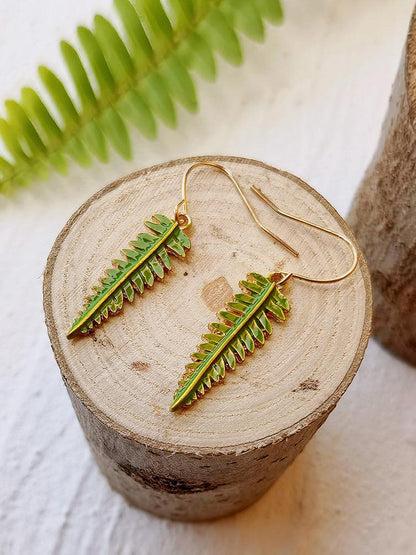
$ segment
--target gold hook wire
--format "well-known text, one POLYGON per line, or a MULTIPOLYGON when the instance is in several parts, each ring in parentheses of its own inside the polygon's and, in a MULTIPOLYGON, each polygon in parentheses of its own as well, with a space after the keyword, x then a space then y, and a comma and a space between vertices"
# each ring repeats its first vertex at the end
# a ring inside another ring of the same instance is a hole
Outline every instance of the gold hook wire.
POLYGON ((254 186, 250 186, 251 190, 257 194, 260 199, 261 199, 274 211, 280 215, 301 223, 313 228, 324 232, 330 235, 338 238, 344 241, 348 245, 352 252, 353 256, 353 261, 348 271, 334 278, 328 279, 319 279, 292 272, 288 274, 278 283, 284 283, 290 276, 304 281, 324 284, 327 283, 333 283, 338 282, 350 276, 354 271, 358 262, 358 258, 357 251, 352 241, 343 235, 294 215, 286 212, 282 210, 259 189, 254 186))
MULTIPOLYGON (((256 224, 260 229, 285 248, 293 255, 298 257, 299 253, 263 224, 258 217, 253 207, 245 195, 240 186, 230 171, 223 166, 215 162, 207 161, 201 161, 195 163, 188 168, 183 177, 182 184, 182 199, 175 208, 175 218, 180 228, 183 229, 189 228, 193 223, 188 211, 187 186, 189 175, 193 170, 199 167, 204 166, 214 167, 225 175, 230 179, 243 201, 249 212, 256 224)), ((339 276, 329 279, 321 279, 303 275, 292 272, 284 273, 278 283, 282 284, 292 277, 304 281, 325 284, 338 282, 350 276, 354 271, 358 262, 358 257, 356 249, 353 243, 345 236, 334 231, 311 222, 282 210, 274 203, 258 188, 252 186, 251 190, 273 210, 280 215, 301 223, 313 228, 324 232, 342 240, 348 245, 352 252, 353 256, 353 261, 348 271, 339 276)))
POLYGON ((221 165, 217 163, 208 161, 203 161, 195 163, 188 168, 183 177, 182 184, 182 199, 175 208, 175 218, 181 229, 185 229, 191 226, 192 220, 188 211, 187 186, 189 175, 193 170, 199 167, 204 166, 214 167, 229 178, 238 192, 254 221, 259 228, 286 249, 293 255, 298 257, 299 253, 263 224, 259 219, 254 209, 231 172, 221 165))

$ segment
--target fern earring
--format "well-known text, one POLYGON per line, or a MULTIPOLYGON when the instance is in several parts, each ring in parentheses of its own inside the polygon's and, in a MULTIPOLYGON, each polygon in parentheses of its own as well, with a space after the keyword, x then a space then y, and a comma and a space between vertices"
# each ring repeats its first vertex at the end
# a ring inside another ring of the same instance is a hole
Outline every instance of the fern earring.
POLYGON ((146 286, 151 289, 156 279, 163 279, 165 272, 171 269, 171 255, 185 257, 186 250, 190 248, 190 240, 181 229, 179 221, 173 220, 161 214, 155 214, 150 221, 146 221, 145 225, 151 233, 140 233, 135 240, 131 241, 129 247, 121 251, 125 258, 124 260, 117 259, 113 260, 113 268, 107 269, 98 286, 93 287, 94 294, 87 298, 83 309, 67 334, 68 339, 91 332, 95 326, 99 325, 111 315, 115 314, 121 310, 125 299, 132 302, 136 293, 143 294, 146 286))
POLYGON ((278 237, 262 225, 252 207, 246 198, 238 184, 227 170, 218 164, 206 161, 193 164, 184 174, 182 184, 183 198, 177 206, 173 220, 161 214, 155 214, 150 221, 146 221, 145 225, 150 233, 140 233, 135 240, 131 241, 129 247, 121 251, 125 259, 113 259, 113 268, 106 270, 100 284, 93 288, 94 294, 87 297, 84 307, 75 320, 67 334, 68 339, 90 332, 104 321, 121 310, 125 299, 132 303, 136 293, 143 294, 146 288, 152 288, 156 280, 163 279, 166 271, 171 270, 171 255, 184 258, 191 245, 190 240, 184 232, 192 223, 187 211, 188 206, 186 192, 186 187, 189 174, 194 169, 200 166, 211 166, 226 174, 230 178, 257 224, 267 233, 290 250, 293 250, 278 237))
MULTIPOLYGON (((253 353, 256 347, 262 345, 272 332, 271 318, 279 322, 285 319, 285 315, 290 309, 289 303, 282 291, 283 287, 291 278, 317 284, 328 284, 338 282, 347 278, 354 272, 358 262, 358 256, 354 244, 343 235, 283 211, 255 186, 250 188, 274 211, 280 215, 296 221, 326 233, 344 241, 352 251, 353 259, 350 267, 344 274, 328 279, 321 279, 292 272, 273 273, 266 277, 256 273, 249 273, 246 280, 239 282, 241 292, 235 294, 224 310, 218 313, 219 321, 209 324, 209 332, 202 336, 203 341, 191 355, 191 362, 186 366, 184 374, 179 383, 169 410, 174 411, 183 406, 191 405, 216 383, 224 378, 227 370, 235 370, 237 363, 242 363, 248 353, 253 353)), ((294 255, 298 257, 298 252, 276 236, 260 222, 238 184, 229 172, 225 171, 238 190, 253 218, 262 230, 280 243, 294 255)), ((190 222, 186 197, 186 178, 183 185, 183 200, 178 206, 190 222)))

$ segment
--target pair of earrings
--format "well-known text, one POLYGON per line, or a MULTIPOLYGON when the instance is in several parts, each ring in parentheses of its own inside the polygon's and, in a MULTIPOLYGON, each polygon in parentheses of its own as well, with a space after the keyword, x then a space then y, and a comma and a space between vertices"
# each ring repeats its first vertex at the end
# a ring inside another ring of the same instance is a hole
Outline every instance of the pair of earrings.
MULTIPOLYGON (((266 277, 252 272, 239 285, 242 292, 236 293, 224 309, 218 313, 219 321, 209 324, 209 332, 202 336, 203 341, 191 356, 192 362, 188 364, 176 390, 170 410, 174 411, 184 405, 190 405, 225 376, 226 370, 234 370, 237 364, 244 361, 247 353, 252 353, 256 346, 262 345, 272 332, 271 319, 283 321, 291 306, 281 289, 290 278, 321 284, 338 282, 350 276, 356 268, 358 260, 356 249, 348 238, 338 233, 283 211, 256 187, 252 186, 251 190, 278 214, 329 234, 344 241, 352 251, 353 260, 348 272, 330 279, 320 279, 291 272, 274 273, 266 277)), ((130 244, 130 248, 121 250, 125 258, 113 260, 113 268, 107 270, 99 285, 93 288, 94 294, 88 297, 83 309, 67 334, 68 339, 90 332, 110 316, 117 313, 122 307, 125 299, 132 302, 136 293, 143 294, 146 287, 151 288, 155 281, 163 279, 165 273, 171 269, 171 255, 184 257, 191 244, 184 231, 191 226, 192 221, 188 211, 187 186, 189 175, 195 168, 202 166, 213 167, 225 174, 232 182, 256 224, 260 229, 297 257, 298 252, 262 224, 248 199, 231 173, 224 167, 214 162, 202 161, 191 165, 184 175, 182 183, 182 199, 176 207, 173 219, 157 213, 145 225, 151 233, 141 233, 130 244)))

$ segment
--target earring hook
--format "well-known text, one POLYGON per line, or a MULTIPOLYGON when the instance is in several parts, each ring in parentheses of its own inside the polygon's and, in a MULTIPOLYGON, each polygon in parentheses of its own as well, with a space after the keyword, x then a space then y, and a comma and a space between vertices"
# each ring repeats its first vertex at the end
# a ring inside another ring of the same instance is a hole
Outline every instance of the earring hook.
MULTIPOLYGON (((188 229, 193 223, 188 211, 187 186, 189 175, 195 169, 202 166, 206 166, 215 168, 224 174, 230 179, 243 201, 255 223, 259 228, 286 249, 294 256, 298 257, 299 253, 292 247, 263 224, 258 217, 254 209, 238 183, 230 171, 223 166, 215 162, 207 161, 201 161, 195 163, 188 168, 185 173, 182 180, 182 199, 177 205, 175 211, 175 219, 181 229, 188 229)), ((286 273, 279 279, 278 283, 283 285, 290 277, 309 282, 325 284, 338 282, 350 276, 354 271, 358 263, 358 256, 357 251, 353 243, 346 236, 324 227, 289 213, 282 210, 257 187, 253 186, 250 189, 273 210, 280 215, 288 218, 328 234, 342 240, 348 245, 353 255, 353 260, 349 269, 344 273, 334 278, 326 279, 320 279, 292 272, 286 273)))
POLYGON ((258 217, 254 209, 242 190, 240 186, 230 171, 223 166, 215 162, 205 161, 201 161, 195 163, 188 168, 183 177, 182 182, 182 199, 175 208, 175 218, 180 228, 185 229, 192 225, 192 220, 188 211, 187 186, 189 175, 195 169, 202 166, 207 166, 215 168, 224 174, 230 179, 243 201, 254 221, 259 228, 286 249, 293 255, 298 257, 299 253, 287 243, 263 224, 258 217))
POLYGON ((255 186, 251 186, 251 190, 270 207, 274 211, 280 215, 301 223, 318 230, 322 231, 343 241, 348 245, 352 252, 353 256, 353 260, 349 269, 341 275, 330 279, 319 279, 291 272, 285 275, 279 282, 281 284, 288 280, 291 276, 304 281, 325 284, 338 282, 350 276, 354 271, 358 262, 358 256, 357 251, 352 241, 343 235, 294 215, 286 212, 282 210, 259 189, 255 186))

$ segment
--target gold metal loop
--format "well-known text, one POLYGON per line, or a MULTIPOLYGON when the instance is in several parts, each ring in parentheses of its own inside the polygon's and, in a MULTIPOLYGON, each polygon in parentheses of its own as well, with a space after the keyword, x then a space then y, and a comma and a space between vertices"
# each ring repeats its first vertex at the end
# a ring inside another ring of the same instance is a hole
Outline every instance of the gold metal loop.
POLYGON ((221 165, 215 162, 207 161, 201 161, 195 163, 188 168, 183 177, 182 184, 182 199, 175 208, 175 218, 180 228, 185 229, 191 226, 192 220, 188 211, 187 186, 189 175, 194 169, 203 166, 207 166, 215 168, 224 174, 230 179, 243 201, 254 221, 259 228, 286 249, 293 255, 297 257, 299 253, 263 224, 259 219, 254 209, 242 190, 240 186, 231 173, 231 172, 221 165), (187 221, 184 223, 184 218, 187 221))
POLYGON ((280 215, 301 223, 313 228, 324 232, 342 240, 348 245, 352 252, 353 256, 353 260, 349 270, 337 277, 329 279, 319 279, 292 272, 285 275, 283 279, 280 283, 287 281, 291 277, 299 279, 304 281, 324 284, 327 283, 334 283, 342 280, 350 276, 354 271, 358 262, 358 257, 356 249, 353 243, 345 236, 334 231, 311 222, 282 210, 265 195, 261 190, 254 186, 250 188, 274 211, 280 215))

